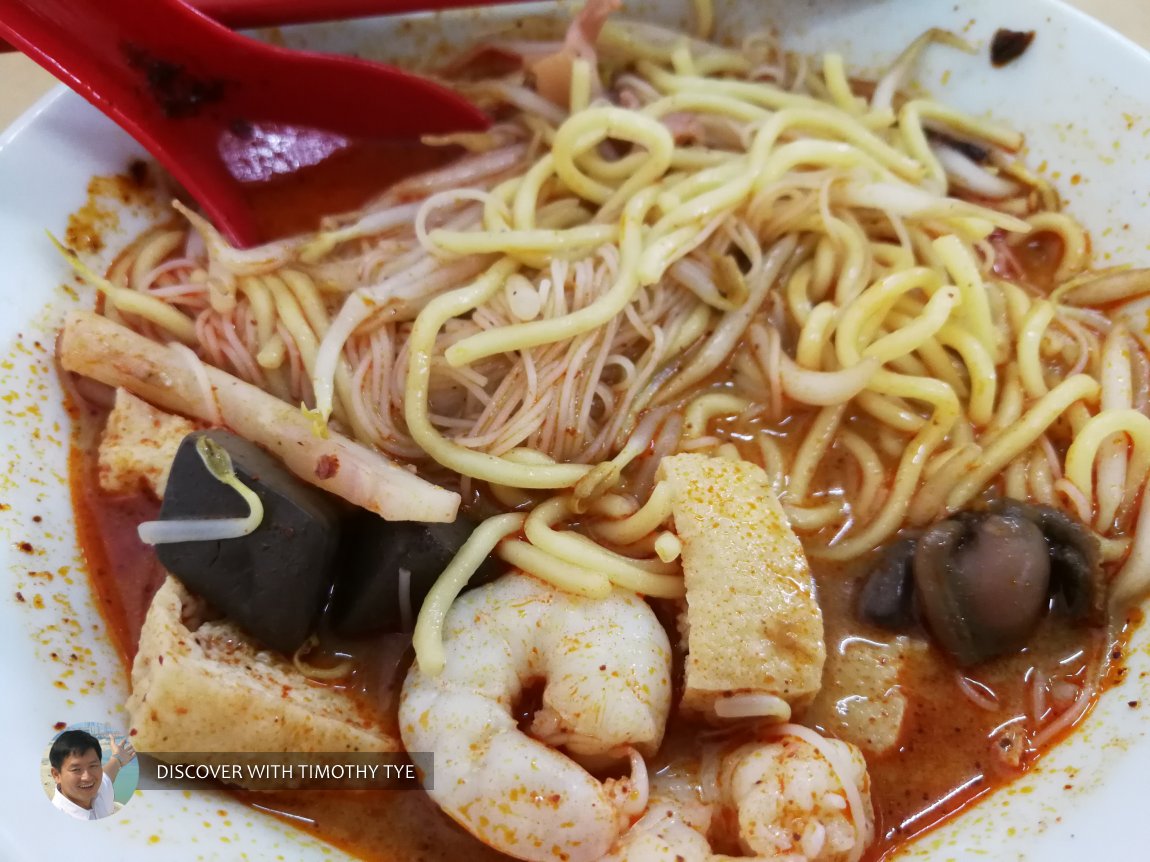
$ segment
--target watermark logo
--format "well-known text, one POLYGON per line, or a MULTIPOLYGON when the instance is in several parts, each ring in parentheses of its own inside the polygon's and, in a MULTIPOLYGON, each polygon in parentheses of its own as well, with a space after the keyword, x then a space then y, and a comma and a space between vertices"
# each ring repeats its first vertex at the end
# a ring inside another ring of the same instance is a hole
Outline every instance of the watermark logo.
POLYGON ((153 752, 139 754, 139 790, 188 790, 219 782, 263 791, 286 790, 378 790, 431 789, 435 779, 432 753, 330 752, 153 752))

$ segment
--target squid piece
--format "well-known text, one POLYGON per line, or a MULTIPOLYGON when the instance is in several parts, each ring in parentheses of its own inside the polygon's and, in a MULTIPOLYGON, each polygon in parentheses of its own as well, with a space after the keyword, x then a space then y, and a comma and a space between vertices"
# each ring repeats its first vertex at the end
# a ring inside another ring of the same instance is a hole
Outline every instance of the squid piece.
POLYGON ((788 720, 791 710, 808 704, 820 687, 825 656, 823 620, 807 560, 764 471, 755 464, 696 454, 681 454, 662 459, 659 475, 671 484, 675 529, 682 543, 687 605, 688 651, 683 703, 686 708, 728 717, 759 715, 788 720))
POLYGON ((58 344, 61 367, 114 387, 121 387, 157 406, 209 424, 221 424, 280 458, 299 478, 392 521, 451 522, 457 517, 460 495, 424 480, 379 453, 336 433, 322 439, 314 434, 311 422, 299 409, 250 384, 162 344, 158 344, 92 312, 74 312, 67 317, 58 344))

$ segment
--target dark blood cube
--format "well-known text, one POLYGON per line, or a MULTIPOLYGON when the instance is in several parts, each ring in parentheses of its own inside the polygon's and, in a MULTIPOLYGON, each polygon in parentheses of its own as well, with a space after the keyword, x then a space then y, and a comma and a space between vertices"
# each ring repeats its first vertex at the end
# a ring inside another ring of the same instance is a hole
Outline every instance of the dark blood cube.
POLYGON ((337 507, 329 497, 293 476, 282 463, 252 443, 229 432, 214 430, 190 434, 183 440, 174 459, 160 514, 161 520, 246 517, 249 507, 235 490, 211 476, 196 449, 196 440, 205 435, 228 451, 238 480, 256 492, 265 508, 263 518, 255 532, 235 539, 158 544, 155 549, 164 567, 264 645, 290 654, 300 647, 312 631, 329 594, 340 533, 337 507))
MULTIPOLYGON (((421 606, 431 588, 474 529, 474 525, 462 517, 450 523, 388 522, 368 512, 363 512, 345 524, 344 539, 338 560, 328 620, 331 629, 339 635, 356 637, 383 632, 410 631, 421 606)), ((470 580, 468 585, 476 585, 492 578, 498 569, 489 558, 470 580)))

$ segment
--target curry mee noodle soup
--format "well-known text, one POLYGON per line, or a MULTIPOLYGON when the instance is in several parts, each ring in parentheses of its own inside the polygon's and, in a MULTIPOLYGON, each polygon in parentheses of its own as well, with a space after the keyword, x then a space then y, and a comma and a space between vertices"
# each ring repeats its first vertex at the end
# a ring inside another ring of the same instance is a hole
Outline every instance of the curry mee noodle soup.
POLYGON ((969 49, 950 32, 927 31, 875 79, 854 78, 839 55, 795 56, 767 28, 732 47, 711 42, 705 3, 695 36, 613 16, 611 0, 591 0, 559 41, 494 40, 458 57, 442 74, 495 119, 489 131, 427 141, 459 157, 400 181, 360 210, 324 220, 319 230, 248 250, 235 249, 189 205, 133 242, 104 276, 64 252, 99 295, 96 312, 72 313, 60 334, 59 357, 82 427, 73 467, 78 523, 132 679, 128 708, 140 751, 433 751, 435 785, 425 793, 237 795, 317 823, 322 836, 364 855, 389 858, 702 859, 712 854, 811 860, 872 860, 1023 771, 1091 709, 1150 574, 1150 507, 1141 504, 1150 461, 1150 363, 1144 329, 1150 280, 1144 270, 1095 268, 1085 230, 1060 208, 1058 192, 1021 162, 1022 134, 909 90, 920 53, 969 49))

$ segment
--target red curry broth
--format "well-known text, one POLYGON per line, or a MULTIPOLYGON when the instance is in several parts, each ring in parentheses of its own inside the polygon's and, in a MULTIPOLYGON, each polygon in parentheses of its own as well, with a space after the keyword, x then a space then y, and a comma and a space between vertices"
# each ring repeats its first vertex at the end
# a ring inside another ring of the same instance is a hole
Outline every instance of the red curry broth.
MULTIPOLYGON (((978 678, 1000 694, 1000 709, 990 712, 976 705, 957 690, 954 668, 933 649, 898 681, 909 696, 910 705, 897 751, 869 762, 878 838, 864 859, 881 860, 911 837, 925 831, 1018 775, 1037 758, 1037 752, 1027 752, 1018 769, 1004 768, 993 756, 991 730, 1026 710, 1023 677, 1031 664, 1051 665, 1082 648, 1072 630, 1054 623, 1047 625, 1025 653, 991 662, 978 669, 978 678)), ((260 809, 288 817, 288 821, 363 858, 375 860, 447 859, 465 851, 479 859, 502 858, 461 831, 422 792, 256 793, 235 792, 236 797, 260 809), (418 830, 399 828, 414 818, 425 827, 418 830)), ((101 610, 127 670, 136 650, 147 606, 165 576, 152 549, 140 543, 134 533, 137 523, 155 517, 159 504, 143 495, 112 497, 99 490, 92 449, 73 448, 71 478, 78 534, 101 610)), ((866 567, 838 567, 814 565, 826 621, 829 648, 846 637, 888 638, 855 621, 851 612, 855 583, 866 567)), ((351 686, 375 702, 390 704, 383 723, 395 726, 394 699, 371 687, 394 686, 402 676, 365 683, 362 675, 351 686)), ((701 728, 672 715, 668 737, 694 737, 701 728)), ((1099 659, 1092 649, 1081 657, 1083 667, 1099 659)))
POLYGON ((275 238, 317 229, 317 213, 337 213, 353 211, 362 207, 376 195, 402 179, 443 166, 459 155, 458 148, 451 146, 433 147, 410 141, 353 142, 317 164, 262 181, 244 183, 241 187, 255 214, 258 230, 263 237, 275 238))

